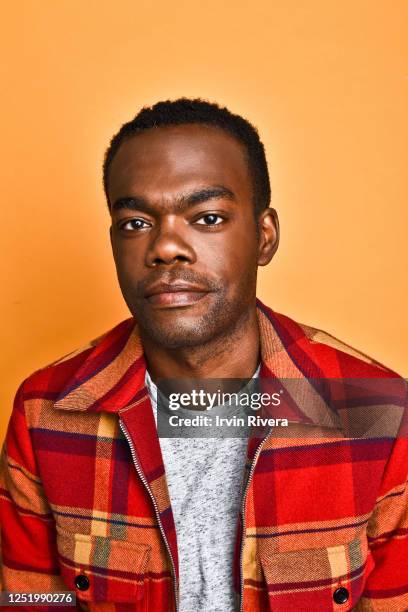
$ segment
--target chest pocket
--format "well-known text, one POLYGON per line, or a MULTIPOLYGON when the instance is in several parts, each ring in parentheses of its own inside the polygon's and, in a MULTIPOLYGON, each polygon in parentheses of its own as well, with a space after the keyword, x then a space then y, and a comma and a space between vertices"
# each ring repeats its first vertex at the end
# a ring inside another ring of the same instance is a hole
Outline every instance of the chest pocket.
MULTIPOLYGON (((365 538, 354 540, 348 543, 330 547, 278 552, 268 555, 262 555, 260 559, 265 585, 268 591, 269 609, 275 612, 301 611, 314 612, 344 612, 354 610, 362 593, 366 575, 370 568, 367 564, 367 542, 365 538)), ((371 567, 371 560, 369 556, 368 563, 371 567)))
POLYGON ((143 600, 143 605, 139 610, 146 610, 145 580, 151 549, 148 545, 112 539, 110 537, 58 531, 57 544, 58 548, 61 576, 69 589, 75 591, 79 602, 108 602, 133 603, 143 600))

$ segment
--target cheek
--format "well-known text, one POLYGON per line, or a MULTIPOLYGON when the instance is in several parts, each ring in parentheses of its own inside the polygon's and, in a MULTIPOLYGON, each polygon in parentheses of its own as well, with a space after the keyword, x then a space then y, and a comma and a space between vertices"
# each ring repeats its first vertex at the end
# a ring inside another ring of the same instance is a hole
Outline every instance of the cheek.
POLYGON ((223 234, 206 236, 204 241, 199 245, 197 245, 197 260, 200 266, 207 270, 209 274, 213 274, 230 286, 240 286, 248 282, 248 278, 252 278, 256 277, 258 251, 257 246, 256 235, 249 237, 248 234, 234 236, 223 234))
POLYGON ((250 226, 249 231, 241 231, 239 237, 238 235, 232 243, 232 247, 229 250, 230 272, 235 281, 235 284, 242 289, 242 287, 249 287, 256 283, 258 255, 258 243, 255 226, 250 226))
POLYGON ((113 241, 112 246, 113 254, 118 266, 125 268, 131 266, 133 262, 139 261, 143 260, 144 252, 146 248, 146 241, 139 236, 138 238, 128 236, 127 238, 123 238, 119 237, 113 241))
POLYGON ((121 280, 125 282, 132 280, 137 279, 141 276, 142 272, 144 257, 139 248, 135 248, 135 245, 129 242, 130 243, 117 245, 113 247, 113 254, 118 277, 121 280))
POLYGON ((225 257, 230 263, 231 268, 235 274, 240 272, 243 274, 247 273, 252 269, 257 267, 258 247, 258 241, 255 223, 252 216, 249 218, 245 217, 242 222, 236 225, 227 240, 224 241, 224 251, 225 257))

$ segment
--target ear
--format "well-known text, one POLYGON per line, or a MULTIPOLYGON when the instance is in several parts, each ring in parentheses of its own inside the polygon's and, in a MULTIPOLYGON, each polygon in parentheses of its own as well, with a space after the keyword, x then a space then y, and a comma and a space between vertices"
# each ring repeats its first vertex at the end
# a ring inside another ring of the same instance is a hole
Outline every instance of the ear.
POLYGON ((279 245, 280 232, 278 216, 276 210, 272 208, 266 208, 260 215, 258 219, 259 244, 258 249, 258 265, 263 266, 267 265, 273 257, 279 245))

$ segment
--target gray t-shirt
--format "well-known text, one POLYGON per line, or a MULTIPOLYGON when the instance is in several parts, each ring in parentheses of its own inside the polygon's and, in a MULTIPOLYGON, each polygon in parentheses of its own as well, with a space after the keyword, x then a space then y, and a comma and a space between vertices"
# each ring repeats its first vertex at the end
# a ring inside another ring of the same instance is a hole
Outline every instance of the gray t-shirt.
MULTIPOLYGON (((180 612, 232 612, 236 610, 236 600, 233 584, 233 558, 236 533, 237 517, 240 509, 247 442, 247 437, 204 438, 160 438, 160 442, 176 529, 179 560, 180 584, 180 612)), ((157 424, 157 388, 146 371, 146 381, 157 424)), ((189 417, 197 415, 197 411, 180 408, 178 414, 189 417)), ((212 414, 222 413, 223 406, 212 408, 212 414)), ((253 378, 259 375, 259 366, 253 378)))

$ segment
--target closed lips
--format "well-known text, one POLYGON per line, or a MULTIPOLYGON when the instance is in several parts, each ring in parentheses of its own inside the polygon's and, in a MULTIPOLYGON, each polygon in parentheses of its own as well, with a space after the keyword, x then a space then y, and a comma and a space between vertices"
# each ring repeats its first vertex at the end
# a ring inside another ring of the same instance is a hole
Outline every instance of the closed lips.
POLYGON ((146 290, 145 295, 147 298, 151 296, 166 293, 188 292, 203 293, 208 292, 208 290, 202 287, 185 283, 181 284, 175 284, 159 283, 161 284, 154 285, 146 290))
POLYGON ((199 286, 183 283, 184 284, 178 283, 171 284, 161 283, 151 287, 146 291, 145 296, 148 302, 152 305, 162 308, 174 308, 191 306, 205 297, 210 291, 199 286))

